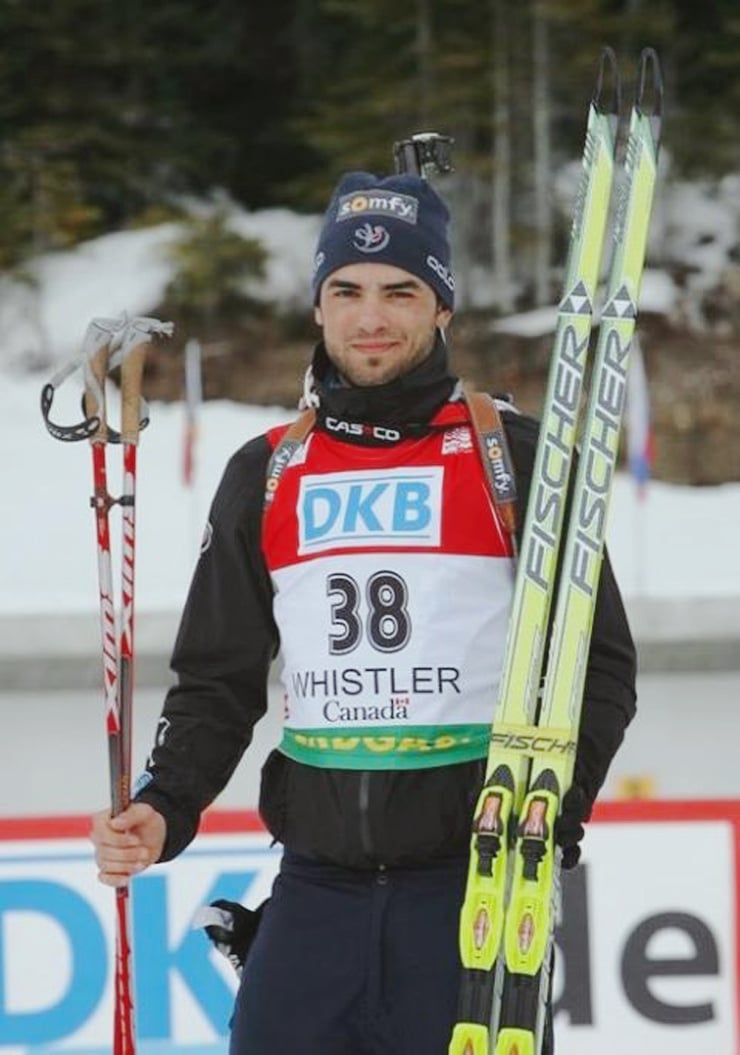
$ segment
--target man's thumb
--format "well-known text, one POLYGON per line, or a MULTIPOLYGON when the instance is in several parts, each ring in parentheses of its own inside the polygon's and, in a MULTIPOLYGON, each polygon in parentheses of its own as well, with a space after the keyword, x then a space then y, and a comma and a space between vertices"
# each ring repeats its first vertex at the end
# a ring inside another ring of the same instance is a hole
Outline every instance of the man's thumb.
POLYGON ((122 832, 128 831, 146 822, 150 817, 153 811, 151 807, 145 803, 132 803, 124 810, 111 819, 111 826, 116 830, 122 832))

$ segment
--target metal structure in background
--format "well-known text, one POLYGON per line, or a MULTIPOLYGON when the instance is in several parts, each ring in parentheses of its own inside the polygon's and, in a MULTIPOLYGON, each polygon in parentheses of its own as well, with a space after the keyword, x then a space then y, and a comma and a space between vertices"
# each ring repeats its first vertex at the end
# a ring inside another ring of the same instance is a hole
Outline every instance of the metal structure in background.
POLYGON ((394 160, 397 174, 410 173, 428 179, 433 175, 444 175, 453 171, 452 158, 452 149, 454 141, 451 137, 434 132, 423 132, 414 134, 408 138, 395 142, 393 148, 394 160))

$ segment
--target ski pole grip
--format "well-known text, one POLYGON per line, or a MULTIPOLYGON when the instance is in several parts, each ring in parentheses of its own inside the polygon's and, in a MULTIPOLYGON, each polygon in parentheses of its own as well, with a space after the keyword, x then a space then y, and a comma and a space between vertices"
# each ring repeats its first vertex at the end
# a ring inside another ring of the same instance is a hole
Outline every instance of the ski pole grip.
POLYGON ((121 438, 124 443, 137 443, 140 429, 140 404, 143 372, 146 353, 149 341, 144 340, 129 351, 124 358, 121 368, 121 438))
POLYGON ((86 365, 86 382, 83 400, 85 414, 88 419, 97 418, 99 423, 97 427, 90 435, 91 441, 105 443, 108 438, 108 431, 105 401, 105 383, 108 363, 109 349, 107 344, 100 348, 91 356, 86 365))

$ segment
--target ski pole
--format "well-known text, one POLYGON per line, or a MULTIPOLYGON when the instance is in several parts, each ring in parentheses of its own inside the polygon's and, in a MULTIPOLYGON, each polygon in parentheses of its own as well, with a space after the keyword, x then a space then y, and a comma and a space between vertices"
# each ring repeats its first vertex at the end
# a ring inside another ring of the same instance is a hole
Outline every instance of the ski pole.
MULTIPOLYGON (((128 805, 130 784, 129 773, 130 721, 123 716, 120 682, 121 664, 113 595, 109 510, 114 501, 108 492, 106 456, 108 433, 105 389, 110 353, 110 340, 99 348, 85 364, 86 386, 84 401, 87 420, 97 419, 99 425, 91 437, 94 494, 91 503, 95 513, 105 715, 108 747, 112 815, 118 814, 128 805)), ((133 973, 129 917, 129 889, 127 885, 116 889, 116 938, 113 1055, 133 1055, 135 1048, 133 973)), ((126 509, 123 496, 120 503, 126 509)))
MULTIPOLYGON (((125 716, 121 689, 122 661, 116 629, 111 560, 109 511, 113 501, 107 487, 106 449, 108 436, 104 386, 111 347, 108 343, 89 362, 85 403, 88 417, 97 417, 100 424, 91 438, 94 490, 92 502, 96 520, 97 550, 106 727, 108 745, 112 816, 127 808, 130 796, 130 714, 125 716)), ((132 960, 129 915, 129 889, 127 885, 116 889, 116 938, 113 1055, 134 1055, 135 1039, 132 960)), ((126 510, 126 495, 121 498, 122 509, 126 510)), ((123 568, 130 567, 124 554, 123 568)))
MULTIPOLYGON (((106 675, 111 661, 111 643, 115 644, 116 672, 114 686, 106 700, 112 816, 122 812, 130 804, 134 657, 135 511, 138 437, 141 427, 140 413, 142 380, 145 356, 153 333, 170 334, 173 327, 150 318, 139 318, 131 321, 122 333, 117 334, 108 347, 108 366, 121 364, 121 434, 123 461, 123 487, 119 502, 122 510, 122 538, 120 630, 116 641, 114 627, 112 641, 106 592, 111 581, 108 512, 113 501, 107 492, 105 462, 105 432, 100 443, 92 438, 95 491, 94 501, 98 525, 98 545, 104 665, 106 675)), ((136 1047, 134 1006, 133 959, 130 932, 129 886, 116 888, 116 962, 113 1055, 133 1055, 136 1047)), ((102 422, 106 421, 103 395, 102 422)))
MULTIPOLYGON (((95 513, 104 699, 109 761, 111 815, 121 813, 130 803, 134 640, 134 583, 136 460, 139 433, 149 420, 142 413, 141 386, 146 350, 154 334, 171 335, 173 325, 148 318, 129 319, 125 315, 118 319, 94 319, 87 328, 80 358, 58 371, 42 391, 41 408, 48 431, 59 440, 91 440, 94 491, 90 502, 95 513), (68 427, 49 420, 55 389, 81 365, 84 371, 83 422, 68 427), (123 529, 120 632, 117 627, 113 585, 109 511, 114 504, 121 504, 123 529), (110 428, 107 417, 105 384, 109 371, 118 364, 121 368, 121 433, 110 428), (121 497, 115 500, 108 491, 106 450, 109 443, 123 444, 123 484, 121 497)), ((113 1055, 136 1055, 132 943, 130 935, 129 885, 116 888, 116 935, 113 1055)))

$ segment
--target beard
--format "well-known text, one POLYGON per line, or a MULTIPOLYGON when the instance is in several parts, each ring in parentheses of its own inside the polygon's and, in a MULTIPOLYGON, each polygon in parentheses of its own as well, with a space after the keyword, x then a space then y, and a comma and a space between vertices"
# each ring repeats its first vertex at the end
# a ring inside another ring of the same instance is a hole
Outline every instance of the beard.
MULTIPOLYGON (((372 387, 387 384, 403 376, 411 371, 429 356, 435 343, 436 327, 432 326, 426 333, 417 334, 411 342, 403 339, 386 353, 359 353, 351 348, 351 341, 346 343, 335 342, 324 334, 324 342, 327 354, 341 377, 348 384, 361 387, 372 387)), ((390 340, 395 340, 391 334, 390 340)))

